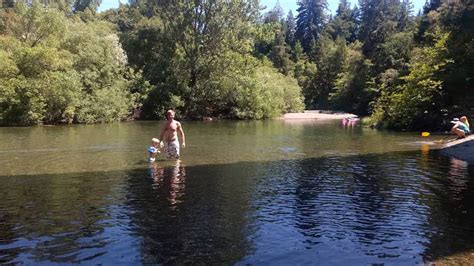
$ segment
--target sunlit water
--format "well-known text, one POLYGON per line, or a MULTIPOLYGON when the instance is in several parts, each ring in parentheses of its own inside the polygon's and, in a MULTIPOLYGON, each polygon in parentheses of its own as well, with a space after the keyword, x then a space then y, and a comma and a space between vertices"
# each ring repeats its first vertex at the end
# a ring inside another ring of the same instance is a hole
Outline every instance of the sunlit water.
POLYGON ((344 128, 336 121, 322 123, 273 121, 259 122, 186 122, 182 123, 187 135, 187 147, 182 152, 182 162, 165 161, 161 156, 155 164, 146 163, 146 149, 152 137, 159 136, 159 122, 138 122, 108 125, 17 128, 0 128, 0 263, 48 264, 52 263, 113 264, 169 264, 312 265, 421 264, 474 250, 474 167, 462 161, 442 156, 429 145, 433 138, 421 138, 417 134, 386 132, 360 128, 344 128))

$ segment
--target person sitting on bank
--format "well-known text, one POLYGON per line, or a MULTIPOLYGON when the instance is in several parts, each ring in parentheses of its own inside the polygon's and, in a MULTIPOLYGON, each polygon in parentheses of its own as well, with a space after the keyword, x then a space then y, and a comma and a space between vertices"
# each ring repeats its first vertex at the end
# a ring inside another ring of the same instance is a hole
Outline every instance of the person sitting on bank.
POLYGON ((452 119, 454 120, 450 122, 454 124, 454 125, 450 131, 457 135, 458 139, 465 138, 467 134, 470 134, 469 124, 466 116, 462 116, 460 119, 456 118, 452 119))

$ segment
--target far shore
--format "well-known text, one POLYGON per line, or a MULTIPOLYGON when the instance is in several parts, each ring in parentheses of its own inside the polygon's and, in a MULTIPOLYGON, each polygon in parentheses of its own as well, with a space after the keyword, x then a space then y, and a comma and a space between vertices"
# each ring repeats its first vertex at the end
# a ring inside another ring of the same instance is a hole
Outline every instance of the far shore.
POLYGON ((358 116, 350 113, 348 113, 335 111, 319 110, 307 110, 301 113, 287 113, 280 117, 280 119, 289 120, 333 120, 342 119, 348 117, 356 117, 358 116))

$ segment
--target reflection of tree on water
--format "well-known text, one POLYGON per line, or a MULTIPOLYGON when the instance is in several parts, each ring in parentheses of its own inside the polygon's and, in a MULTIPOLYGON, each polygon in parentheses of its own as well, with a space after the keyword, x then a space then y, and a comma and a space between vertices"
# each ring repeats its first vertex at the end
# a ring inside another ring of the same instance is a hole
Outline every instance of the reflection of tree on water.
POLYGON ((150 166, 150 176, 154 182, 153 187, 158 190, 161 190, 164 194, 169 193, 167 198, 169 201, 171 209, 172 208, 176 207, 177 204, 181 203, 180 198, 184 196, 185 182, 185 167, 181 165, 179 159, 174 166, 169 167, 165 167, 161 166, 157 163, 152 163, 150 166))
POLYGON ((467 166, 468 166, 467 162, 454 158, 450 158, 450 163, 449 172, 447 176, 452 185, 451 188, 452 192, 454 195, 453 199, 461 199, 457 197, 460 194, 466 189, 466 187, 468 180, 466 177, 468 176, 468 170, 467 166))
POLYGON ((21 263, 30 264, 43 261, 55 263, 83 263, 107 253, 106 248, 113 241, 113 237, 104 232, 111 214, 106 211, 113 203, 114 193, 116 186, 115 180, 112 174, 92 173, 62 174, 55 175, 0 177, 3 180, 0 195, 0 263, 21 263))
POLYGON ((217 166, 202 166, 186 167, 181 164, 170 165, 162 162, 158 162, 149 166, 147 173, 142 169, 129 173, 134 176, 129 179, 127 201, 128 208, 134 213, 130 217, 132 222, 133 234, 139 238, 141 243, 138 247, 142 263, 175 264, 197 263, 216 264, 232 264, 239 260, 248 250, 248 242, 245 237, 246 205, 246 195, 231 193, 235 190, 246 189, 241 184, 235 185, 231 183, 221 187, 222 182, 242 181, 242 179, 231 178, 233 173, 238 173, 241 167, 217 166))
POLYGON ((5 246, 11 246, 16 240, 19 236, 15 229, 17 222, 15 218, 11 217, 11 215, 3 211, 0 215, 0 264, 2 265, 7 263, 11 263, 22 253, 22 248, 18 247, 13 247, 6 249, 5 246))
POLYGON ((416 164, 410 165, 409 156, 405 155, 390 154, 382 158, 378 156, 361 156, 352 162, 353 179, 347 185, 352 188, 351 198, 354 220, 350 225, 366 255, 374 256, 387 259, 392 258, 411 259, 415 263, 421 263, 421 258, 417 256, 422 248, 419 242, 426 239, 422 236, 417 234, 417 230, 421 229, 422 225, 425 221, 423 213, 424 209, 419 203, 417 199, 419 183, 415 181, 416 173, 410 171, 416 164))
POLYGON ((430 208, 430 224, 433 229, 429 235, 430 240, 424 253, 424 258, 428 261, 432 261, 442 259, 446 256, 460 256, 461 261, 452 260, 452 265, 461 263, 468 264, 465 258, 473 259, 474 240, 474 165, 469 165, 465 162, 452 158, 439 158, 438 162, 431 166, 439 169, 438 171, 446 174, 434 180, 427 188, 430 195, 426 203, 430 208))
POLYGON ((336 247, 343 247, 344 254, 361 258, 383 259, 398 258, 421 262, 421 257, 417 256, 423 249, 423 245, 416 241, 425 241, 423 234, 418 234, 417 230, 421 230, 426 219, 424 211, 425 207, 418 201, 418 194, 420 187, 416 172, 408 169, 416 169, 416 161, 408 159, 407 155, 388 154, 384 157, 367 155, 306 160, 300 162, 302 170, 297 178, 296 191, 296 221, 301 234, 306 236, 305 243, 310 246, 321 244, 336 247), (407 243, 411 245, 408 250, 403 248, 407 243))

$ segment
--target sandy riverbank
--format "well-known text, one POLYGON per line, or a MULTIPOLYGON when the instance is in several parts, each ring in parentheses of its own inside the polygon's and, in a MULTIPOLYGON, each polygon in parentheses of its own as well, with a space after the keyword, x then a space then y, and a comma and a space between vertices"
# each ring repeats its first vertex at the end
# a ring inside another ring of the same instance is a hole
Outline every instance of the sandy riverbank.
POLYGON ((313 110, 308 110, 301 113, 288 113, 279 118, 281 119, 288 120, 334 120, 341 119, 347 117, 356 117, 356 115, 349 113, 331 111, 313 110))

